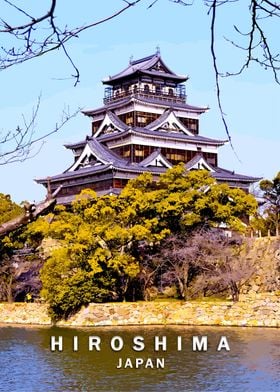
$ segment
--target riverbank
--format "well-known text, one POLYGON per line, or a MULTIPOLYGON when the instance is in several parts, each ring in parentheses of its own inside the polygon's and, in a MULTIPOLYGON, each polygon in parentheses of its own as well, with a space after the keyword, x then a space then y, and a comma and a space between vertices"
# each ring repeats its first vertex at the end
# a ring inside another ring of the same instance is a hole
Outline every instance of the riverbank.
MULTIPOLYGON (((235 303, 227 300, 223 301, 211 300, 211 299, 196 301, 148 302, 91 304, 87 307, 83 308, 75 315, 66 321, 61 321, 56 325, 63 326, 87 327, 92 326, 117 326, 140 325, 169 325, 218 326, 280 327, 280 296, 272 293, 264 293, 253 296, 242 296, 239 302, 235 303)), ((52 325, 50 317, 48 315, 46 304, 30 303, 0 303, 0 323, 6 324, 43 325, 52 325)))

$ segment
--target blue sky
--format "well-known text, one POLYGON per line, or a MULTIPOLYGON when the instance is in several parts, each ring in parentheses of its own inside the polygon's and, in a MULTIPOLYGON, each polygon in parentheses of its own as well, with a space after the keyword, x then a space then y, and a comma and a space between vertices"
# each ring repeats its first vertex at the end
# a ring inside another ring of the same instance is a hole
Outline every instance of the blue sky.
MULTIPOLYGON (((201 1, 196 1, 192 7, 185 7, 175 4, 168 0, 159 0, 152 8, 146 9, 152 0, 144 0, 139 4, 117 18, 81 34, 79 39, 73 39, 68 45, 68 49, 81 74, 81 80, 78 86, 74 88, 74 80, 69 78, 73 70, 61 51, 56 52, 0 72, 1 95, 0 100, 1 132, 11 129, 22 123, 22 115, 29 118, 39 95, 42 97, 39 115, 37 121, 37 135, 48 132, 59 120, 63 109, 69 106, 71 112, 79 108, 94 108, 102 105, 104 87, 100 81, 109 75, 117 73, 127 66, 131 55, 135 59, 152 54, 160 46, 161 55, 168 66, 178 74, 187 74, 190 78, 186 85, 189 103, 202 106, 209 105, 210 111, 201 117, 200 133, 208 137, 227 139, 217 107, 214 74, 210 54, 210 20, 206 8, 201 1)), ((253 65, 241 76, 222 80, 222 99, 234 146, 239 158, 239 161, 229 146, 220 147, 219 162, 220 166, 246 174, 271 178, 280 170, 279 147, 279 131, 280 117, 279 108, 280 86, 275 84, 270 73, 253 65)), ((32 179, 60 173, 72 164, 72 154, 63 147, 64 143, 82 140, 90 131, 90 120, 80 113, 60 131, 46 140, 39 154, 33 159, 0 167, 1 192, 10 194, 15 201, 44 199, 45 191, 43 187, 35 183, 32 179)), ((217 33, 218 62, 223 69, 229 71, 238 67, 242 59, 240 52, 224 41, 223 36, 236 38, 233 23, 245 28, 248 15, 245 1, 231 4, 225 7, 219 7, 217 33)), ((74 27, 107 16, 124 5, 120 0, 70 2, 65 0, 59 0, 57 14, 59 23, 74 27)), ((279 35, 279 28, 271 22, 268 26, 272 43, 279 35)), ((29 7, 33 7, 34 12, 39 13, 38 2, 30 1, 29 7)), ((12 22, 15 17, 12 13, 6 13, 12 22)), ((5 44, 4 37, 1 37, 1 45, 5 44)))

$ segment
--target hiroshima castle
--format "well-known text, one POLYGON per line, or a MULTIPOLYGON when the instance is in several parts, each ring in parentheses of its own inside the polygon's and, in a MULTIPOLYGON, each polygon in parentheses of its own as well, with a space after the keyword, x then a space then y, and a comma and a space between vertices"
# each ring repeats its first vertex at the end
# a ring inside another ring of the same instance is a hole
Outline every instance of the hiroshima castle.
POLYGON ((200 115, 207 111, 207 107, 194 106, 187 102, 185 84, 187 77, 175 73, 164 63, 158 50, 155 54, 134 61, 130 60, 129 65, 122 71, 104 80, 105 89, 103 106, 95 109, 86 110, 82 113, 91 119, 91 134, 80 141, 65 145, 66 149, 71 149, 74 156, 73 164, 62 173, 49 177, 36 180, 39 184, 43 184, 49 191, 57 193, 56 197, 59 204, 68 204, 84 189, 89 188, 94 190, 98 195, 111 194, 119 194, 129 180, 145 172, 151 172, 155 180, 165 171, 180 162, 184 163, 187 170, 204 169, 210 172, 218 183, 227 183, 232 187, 237 187, 247 191, 250 185, 260 179, 221 168, 218 162, 218 148, 224 145, 227 141, 201 136, 199 130, 199 123, 200 115))

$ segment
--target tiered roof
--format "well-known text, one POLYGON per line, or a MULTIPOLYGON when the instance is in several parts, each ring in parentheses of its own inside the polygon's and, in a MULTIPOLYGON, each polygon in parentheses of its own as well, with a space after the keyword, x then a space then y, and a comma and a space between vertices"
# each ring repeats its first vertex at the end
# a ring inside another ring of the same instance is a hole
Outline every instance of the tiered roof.
POLYGON ((155 96, 142 96, 138 93, 134 93, 123 98, 110 102, 103 106, 96 109, 88 109, 82 110, 82 113, 90 117, 94 115, 100 114, 107 110, 114 110, 128 106, 131 104, 152 105, 156 107, 165 109, 167 108, 171 108, 174 110, 179 110, 183 109, 191 113, 196 113, 201 114, 206 112, 209 108, 208 106, 202 107, 191 105, 187 103, 183 102, 170 101, 164 100, 155 96))
MULTIPOLYGON (((84 110, 83 113, 98 120, 94 134, 81 141, 64 145, 66 148, 74 150, 76 157, 75 162, 63 173, 50 178, 53 188, 63 187, 68 189, 77 185, 87 187, 99 181, 112 180, 116 178, 127 180, 147 171, 152 173, 155 179, 173 165, 164 155, 160 147, 167 149, 178 149, 183 152, 190 151, 193 157, 185 164, 186 170, 203 169, 208 170, 217 181, 247 189, 251 183, 256 182, 259 178, 243 175, 215 166, 209 162, 218 162, 213 157, 217 152, 217 148, 225 144, 226 140, 213 139, 199 135, 190 129, 180 119, 183 113, 187 117, 198 119, 199 115, 205 112, 208 108, 195 106, 186 103, 184 98, 168 96, 154 92, 150 94, 145 94, 138 90, 129 89, 127 95, 119 98, 114 96, 111 100, 106 101, 105 105, 97 109, 84 110), (126 113, 127 108, 134 108, 138 105, 147 105, 152 113, 160 116, 155 120, 142 127, 126 124, 118 117, 117 112, 126 113), (126 146, 141 143, 145 146, 152 146, 151 153, 138 163, 117 154, 108 147, 117 146, 126 146), (212 161, 208 156, 212 154, 212 161)), ((131 61, 128 67, 119 73, 104 80, 104 84, 111 85, 110 89, 122 83, 134 82, 135 78, 149 77, 153 80, 163 79, 167 86, 170 81, 175 90, 179 84, 187 80, 187 76, 178 75, 168 68, 158 53, 135 61, 131 61)), ((75 195, 68 196, 67 192, 62 196, 58 196, 58 203, 69 203, 75 195)), ((110 189, 99 191, 99 193, 119 193, 120 189, 110 189)), ((47 186, 50 177, 36 180, 37 182, 47 186)))
MULTIPOLYGON (((133 134, 136 135, 141 135, 145 137, 155 137, 158 139, 163 139, 178 140, 188 142, 195 144, 203 144, 208 145, 221 146, 225 144, 227 140, 214 139, 194 134, 176 117, 172 109, 167 109, 159 118, 145 127, 131 127, 127 125, 122 121, 111 111, 107 111, 105 116, 100 126, 93 136, 93 138, 97 138, 98 140, 103 142, 111 140, 116 140, 133 134), (103 134, 102 130, 105 125, 111 125, 112 129, 112 132, 107 134, 103 134), (164 128, 165 124, 169 124, 174 128, 164 128)), ((86 140, 65 145, 66 148, 75 149, 84 146, 86 142, 86 140)))
POLYGON ((134 61, 130 61, 129 66, 119 73, 118 73, 103 80, 103 84, 115 84, 116 82, 126 78, 130 78, 136 75, 142 74, 143 75, 147 75, 155 77, 162 77, 167 78, 173 80, 177 82, 182 82, 187 81, 188 77, 184 75, 178 75, 171 71, 169 67, 164 63, 158 50, 157 53, 134 61))
MULTIPOLYGON (((132 163, 125 159, 120 157, 102 144, 95 138, 88 138, 84 147, 83 153, 81 154, 79 159, 68 169, 62 174, 51 177, 52 181, 76 177, 81 177, 98 172, 105 171, 109 169, 122 170, 140 173, 144 171, 150 171, 156 174, 163 172, 168 168, 172 167, 172 164, 161 154, 161 150, 159 148, 139 163, 132 163), (88 162, 84 168, 81 164, 86 156, 88 158, 88 162), (91 157, 94 157, 93 163, 89 162, 91 157)), ((185 164, 186 170, 199 169, 209 170, 215 179, 219 180, 242 181, 249 183, 259 180, 258 178, 235 173, 235 172, 210 165, 204 158, 201 153, 197 153, 193 159, 185 164)), ((39 183, 46 183, 46 178, 35 180, 39 183)))

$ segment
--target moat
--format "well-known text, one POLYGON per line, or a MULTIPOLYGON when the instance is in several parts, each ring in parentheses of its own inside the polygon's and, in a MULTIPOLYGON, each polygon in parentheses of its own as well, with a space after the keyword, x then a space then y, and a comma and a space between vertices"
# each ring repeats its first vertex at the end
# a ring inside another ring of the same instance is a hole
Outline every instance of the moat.
POLYGON ((171 391, 276 391, 280 389, 279 367, 280 363, 280 330, 275 328, 253 328, 168 326, 164 327, 147 326, 143 327, 102 327, 98 328, 26 327, 2 326, 0 330, 1 390, 11 391, 171 391), (207 337, 207 349, 193 351, 193 337, 207 337), (63 338, 63 350, 51 351, 51 336, 63 338), (224 349, 216 350, 222 336, 225 336, 230 347, 230 351, 224 349), (182 338, 178 351, 178 336, 182 338), (89 351, 89 339, 94 343, 89 351), (155 336, 157 336, 157 346, 155 347, 155 336), (151 366, 159 363, 165 366, 151 366), (125 367, 126 362, 130 365, 125 367), (73 345, 75 341, 78 346, 73 345), (139 366, 135 367, 136 362, 139 366))

